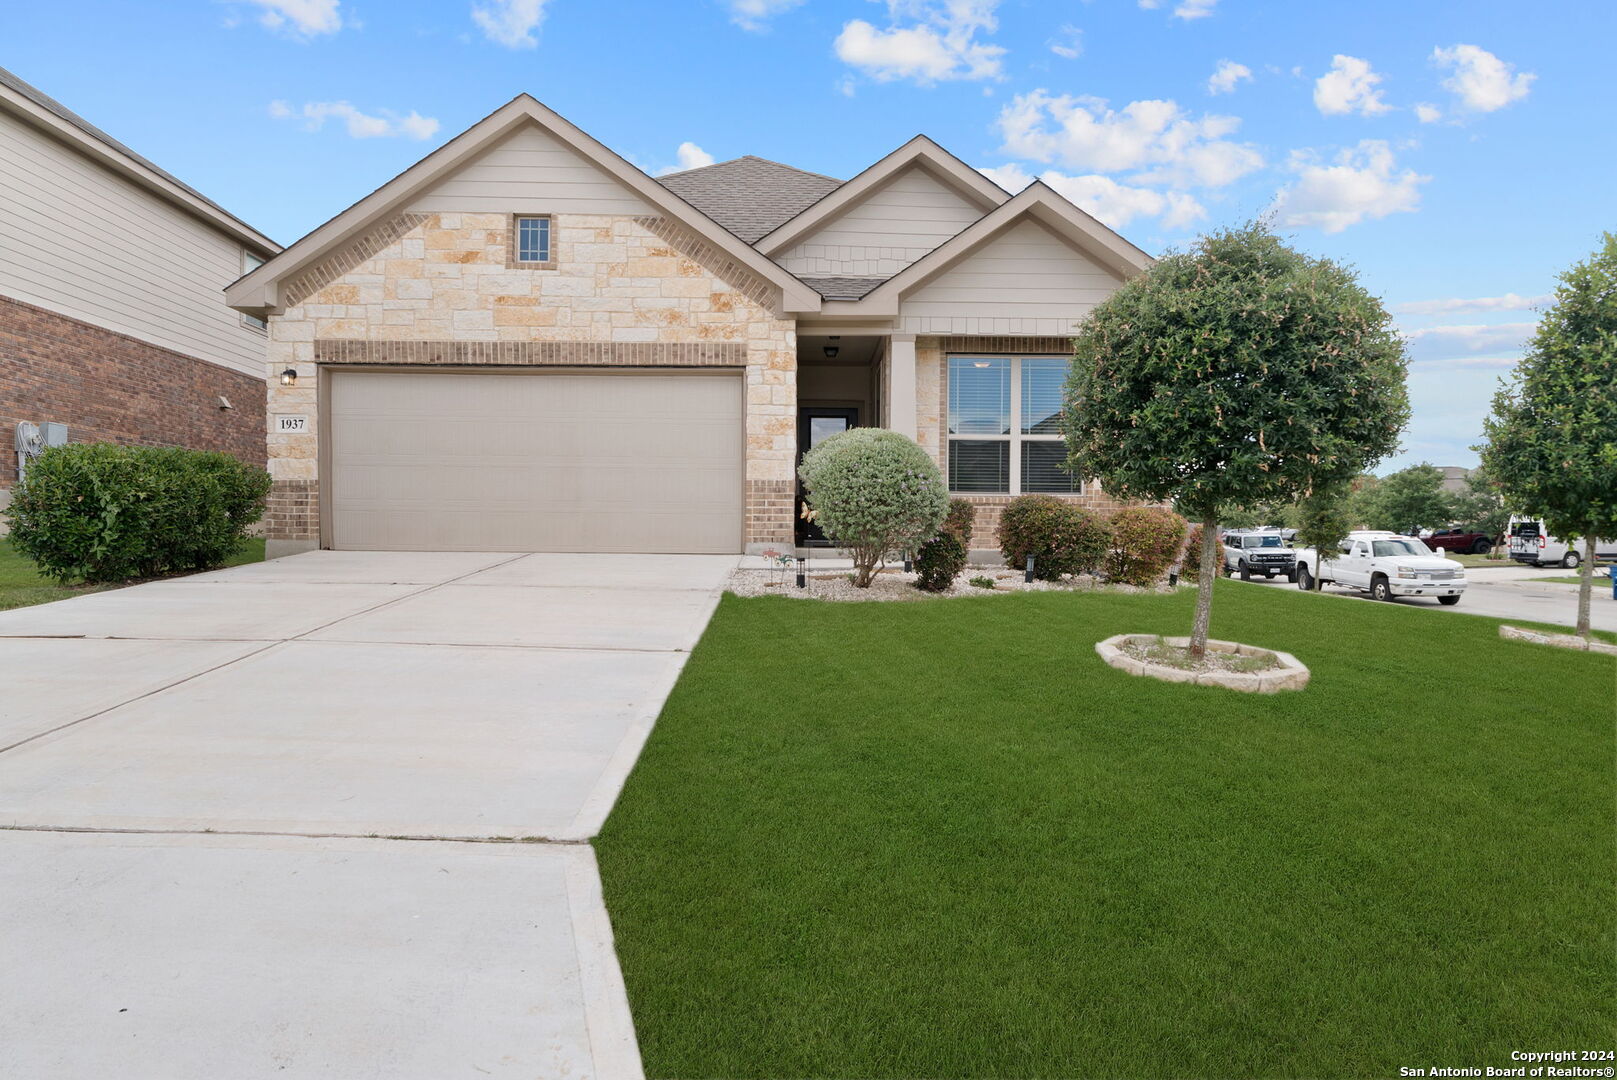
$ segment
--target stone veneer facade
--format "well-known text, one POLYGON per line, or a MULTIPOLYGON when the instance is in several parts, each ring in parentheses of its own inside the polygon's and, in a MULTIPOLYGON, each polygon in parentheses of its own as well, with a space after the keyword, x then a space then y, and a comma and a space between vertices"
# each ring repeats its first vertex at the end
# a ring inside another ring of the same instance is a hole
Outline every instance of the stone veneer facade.
MULTIPOLYGON (((1070 339, 1055 337, 917 337, 916 346, 917 440, 947 474, 946 437, 948 358, 951 354, 998 355, 1071 355, 1070 339)), ((972 546, 975 551, 995 548, 1000 513, 1014 496, 1006 495, 962 495, 977 507, 972 546)), ((1056 496, 1097 511, 1108 512, 1127 506, 1104 493, 1097 482, 1089 481, 1082 494, 1056 496)))
POLYGON ((769 308, 770 287, 670 219, 642 216, 554 214, 554 269, 508 267, 511 217, 499 213, 401 214, 287 284, 285 313, 270 319, 268 413, 307 415, 309 431, 268 435, 269 467, 274 479, 265 535, 293 546, 317 546, 320 533, 318 368, 329 364, 732 367, 744 372, 746 412, 745 543, 790 544, 793 532, 796 404, 796 324, 769 308), (300 375, 295 387, 280 386, 279 373, 289 366, 300 375))

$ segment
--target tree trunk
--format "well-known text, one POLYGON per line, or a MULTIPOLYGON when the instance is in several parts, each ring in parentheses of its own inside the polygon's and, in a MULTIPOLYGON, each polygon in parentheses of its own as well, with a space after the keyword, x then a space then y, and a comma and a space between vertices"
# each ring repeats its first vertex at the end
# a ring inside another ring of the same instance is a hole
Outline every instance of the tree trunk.
POLYGON ((1217 566, 1220 556, 1216 514, 1210 512, 1205 515, 1202 525, 1202 549, 1198 580, 1197 602, 1189 650, 1192 656, 1198 658, 1205 656, 1209 629, 1213 587, 1217 576, 1217 566))
POLYGON ((1595 556, 1595 541, 1592 535, 1584 538, 1584 555, 1581 566, 1576 634, 1586 639, 1591 638, 1591 606, 1593 571, 1595 556))

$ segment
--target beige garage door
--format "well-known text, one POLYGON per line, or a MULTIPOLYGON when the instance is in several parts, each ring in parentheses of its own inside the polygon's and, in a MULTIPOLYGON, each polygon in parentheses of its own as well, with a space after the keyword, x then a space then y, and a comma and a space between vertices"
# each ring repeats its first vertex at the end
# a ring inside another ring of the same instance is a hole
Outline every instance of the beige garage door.
POLYGON ((742 380, 734 372, 504 373, 409 373, 335 371, 329 383, 330 541, 338 549, 729 553, 742 547, 744 430, 742 380))

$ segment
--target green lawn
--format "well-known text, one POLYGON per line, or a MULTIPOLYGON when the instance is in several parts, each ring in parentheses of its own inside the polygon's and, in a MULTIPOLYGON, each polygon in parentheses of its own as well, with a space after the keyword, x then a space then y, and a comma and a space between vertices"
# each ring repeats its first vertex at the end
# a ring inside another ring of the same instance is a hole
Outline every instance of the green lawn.
POLYGON ((1497 620, 1401 610, 1219 582, 1214 635, 1294 651, 1315 673, 1307 691, 1265 697, 1161 683, 1105 668, 1091 646, 1113 632, 1186 632, 1194 595, 1038 594, 875 606, 727 597, 687 666, 598 845, 606 898, 650 1077, 1386 1077, 1404 1066, 1509 1065, 1512 1049, 1609 1047, 1617 1022, 1614 660, 1498 639, 1497 620))
MULTIPOLYGON (((0 538, 0 610, 35 605, 103 589, 110 586, 61 585, 38 574, 33 563, 15 550, 7 539, 0 538)), ((264 540, 255 538, 246 540, 241 551, 225 565, 232 566, 261 561, 264 557, 264 540)))

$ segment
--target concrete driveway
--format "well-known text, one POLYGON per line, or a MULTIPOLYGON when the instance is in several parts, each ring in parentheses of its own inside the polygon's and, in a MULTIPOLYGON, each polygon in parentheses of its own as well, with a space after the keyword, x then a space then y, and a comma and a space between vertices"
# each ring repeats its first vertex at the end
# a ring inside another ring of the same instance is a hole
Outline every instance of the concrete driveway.
POLYGON ((638 1076, 639 1062, 589 840, 599 829, 734 564, 734 557, 317 552, 0 614, 0 902, 13 930, 0 938, 0 1038, 10 1071, 41 1080, 88 1077, 593 1077, 638 1076))

